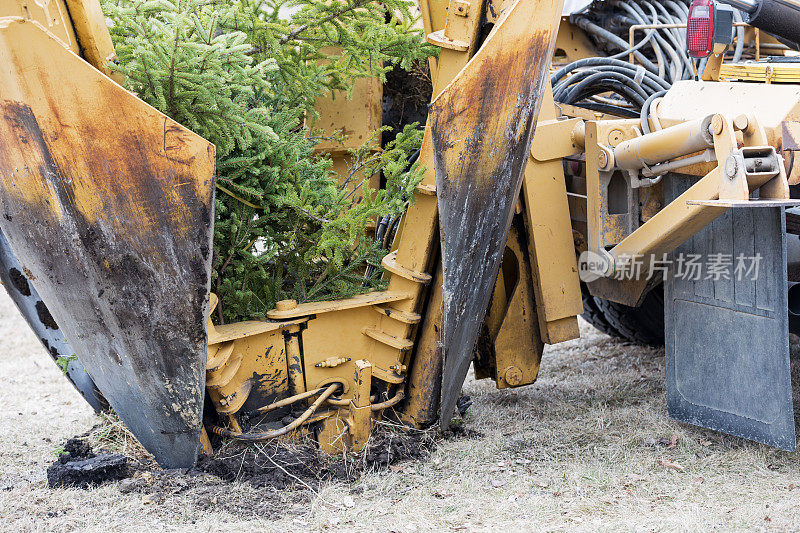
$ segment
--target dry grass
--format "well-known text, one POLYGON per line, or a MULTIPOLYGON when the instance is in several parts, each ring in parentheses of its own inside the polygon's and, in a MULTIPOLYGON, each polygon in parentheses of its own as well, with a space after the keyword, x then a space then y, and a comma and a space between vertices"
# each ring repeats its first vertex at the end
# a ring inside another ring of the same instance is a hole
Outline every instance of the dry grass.
POLYGON ((621 344, 583 325, 584 339, 548 348, 537 385, 510 391, 496 391, 491 383, 468 381, 466 391, 475 400, 465 423, 484 435, 478 439, 443 441, 428 462, 410 462, 386 472, 367 474, 354 483, 327 483, 313 495, 301 486, 276 495, 244 483, 195 485, 175 491, 158 503, 150 503, 139 493, 122 494, 114 484, 87 491, 46 489, 43 472, 56 447, 68 437, 88 430, 98 421, 59 375, 4 295, 0 299, 0 378, 6 413, 0 424, 0 520, 11 530, 112 530, 161 531, 245 529, 284 531, 327 530, 363 531, 492 530, 794 530, 800 528, 800 472, 798 456, 671 421, 666 415, 663 385, 663 351, 621 344))

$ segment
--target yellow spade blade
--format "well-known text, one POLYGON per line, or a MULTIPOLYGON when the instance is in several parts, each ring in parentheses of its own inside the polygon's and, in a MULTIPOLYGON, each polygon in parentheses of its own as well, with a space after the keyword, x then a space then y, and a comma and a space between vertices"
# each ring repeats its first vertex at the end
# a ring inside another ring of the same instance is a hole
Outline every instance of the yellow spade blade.
POLYGON ((432 103, 429 118, 433 143, 444 275, 443 316, 444 365, 442 390, 441 423, 446 427, 451 417, 471 360, 480 326, 484 318, 505 246, 515 204, 517 200, 549 69, 563 0, 519 0, 499 22, 477 53, 457 76, 432 103))
POLYGON ((62 46, 37 23, 18 18, 0 18, 0 226, 27 275, 101 393, 142 444, 163 467, 186 467, 195 464, 199 443, 205 378, 206 326, 212 251, 214 146, 141 101, 62 46))

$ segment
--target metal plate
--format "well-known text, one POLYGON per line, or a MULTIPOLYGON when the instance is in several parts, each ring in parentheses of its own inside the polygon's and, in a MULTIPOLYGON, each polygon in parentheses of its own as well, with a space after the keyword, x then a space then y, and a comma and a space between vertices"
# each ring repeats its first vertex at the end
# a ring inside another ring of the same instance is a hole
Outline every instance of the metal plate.
MULTIPOLYGON (((59 326, 55 321, 33 285, 24 273, 22 265, 14 254, 3 232, 0 229, 0 280, 11 298, 44 347, 49 356, 56 360, 58 356, 72 356, 77 353, 68 342, 59 326)), ((97 413, 109 406, 98 390, 79 359, 72 359, 68 364, 65 375, 97 413)))
MULTIPOLYGON (((755 209, 731 209, 676 250, 672 257, 672 270, 665 283, 666 361, 666 380, 668 413, 675 419, 788 450, 796 449, 789 360, 788 335, 785 217, 783 207, 755 209), (700 254, 700 264, 730 255, 729 280, 703 271, 699 280, 692 276, 677 276, 676 266, 679 254, 700 254), (757 273, 734 272, 741 253, 747 267, 753 263, 748 258, 761 257, 757 273)), ((688 188, 694 180, 675 176, 665 184, 667 197, 673 198, 688 188)))
POLYGON ((0 226, 30 280, 102 394, 139 441, 163 467, 189 467, 197 463, 205 381, 208 308, 213 232, 214 146, 135 97, 70 52, 34 23, 0 19, 0 155, 0 226))
POLYGON ((433 142, 444 278, 443 299, 443 350, 444 362, 441 413, 441 425, 448 425, 469 366, 480 327, 483 322, 506 243, 515 204, 519 196, 525 165, 529 156, 533 133, 547 78, 555 40, 555 27, 562 4, 561 0, 542 0, 537 2, 523 1, 516 3, 492 31, 479 51, 457 76, 431 104, 429 122, 433 142))

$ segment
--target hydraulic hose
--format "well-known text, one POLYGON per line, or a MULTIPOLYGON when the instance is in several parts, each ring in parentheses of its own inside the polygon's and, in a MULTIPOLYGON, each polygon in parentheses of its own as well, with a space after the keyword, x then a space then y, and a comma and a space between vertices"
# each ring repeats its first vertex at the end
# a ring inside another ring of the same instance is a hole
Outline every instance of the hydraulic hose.
POLYGON ((299 417, 289 424, 279 429, 261 433, 246 433, 234 431, 218 426, 212 426, 211 431, 220 436, 251 442, 259 442, 272 439, 287 434, 301 426, 304 422, 308 420, 314 413, 341 385, 340 383, 333 383, 325 389, 322 393, 308 409, 299 417))
POLYGON ((551 76, 554 97, 557 102, 574 105, 599 112, 640 119, 644 129, 651 129, 647 116, 653 103, 678 80, 694 78, 695 68, 686 51, 685 32, 678 28, 648 28, 652 25, 669 25, 678 26, 686 23, 689 11, 688 0, 611 0, 596 4, 587 11, 574 15, 571 20, 588 34, 601 50, 609 50, 609 56, 576 60, 560 69, 551 76), (644 36, 634 44, 626 30, 634 25, 644 26, 644 36), (634 62, 626 61, 631 56, 634 62))
POLYGON ((796 0, 720 0, 724 3, 732 6, 749 15, 748 24, 794 43, 800 43, 800 3, 796 0))

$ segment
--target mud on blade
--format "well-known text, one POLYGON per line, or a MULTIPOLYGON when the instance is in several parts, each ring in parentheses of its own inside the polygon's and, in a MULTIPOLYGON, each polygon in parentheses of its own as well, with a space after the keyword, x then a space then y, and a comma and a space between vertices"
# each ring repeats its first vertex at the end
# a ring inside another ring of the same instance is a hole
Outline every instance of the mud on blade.
POLYGON ((8 294, 49 355, 56 361, 62 356, 70 357, 66 369, 66 377, 97 413, 108 408, 108 404, 99 392, 80 361, 69 356, 76 353, 64 336, 63 332, 53 318, 33 285, 23 273, 24 268, 14 254, 4 234, 0 231, 0 279, 8 294))
POLYGON ((186 467, 196 462, 202 413, 206 350, 206 313, 209 287, 213 214, 214 146, 142 102, 70 52, 35 23, 18 19, 0 20, 0 225, 26 274, 104 397, 134 434, 163 467, 186 467))
POLYGON ((564 0, 519 0, 499 22, 478 52, 453 81, 432 103, 429 121, 432 133, 444 272, 443 313, 444 366, 442 389, 441 423, 444 428, 448 425, 470 363, 480 326, 483 321, 505 247, 515 203, 518 197, 553 51, 558 18, 564 0))

